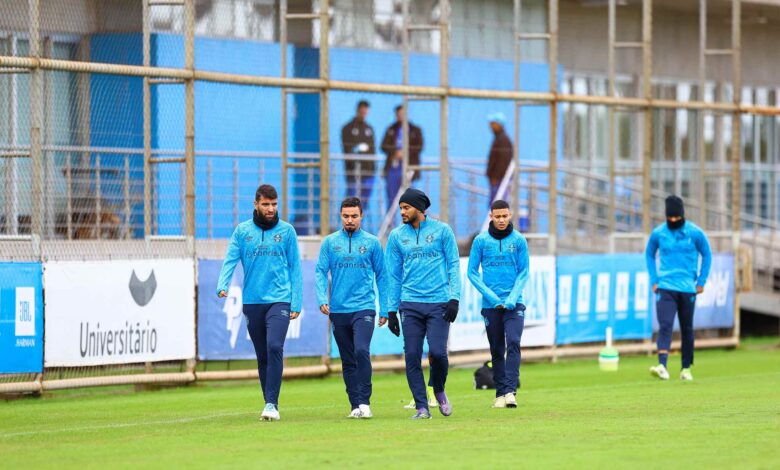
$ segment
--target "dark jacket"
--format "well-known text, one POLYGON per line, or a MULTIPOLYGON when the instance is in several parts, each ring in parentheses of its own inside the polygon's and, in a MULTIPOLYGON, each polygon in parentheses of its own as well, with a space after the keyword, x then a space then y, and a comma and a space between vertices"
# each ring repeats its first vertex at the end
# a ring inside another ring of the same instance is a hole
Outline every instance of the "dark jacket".
POLYGON ((501 180, 504 176, 508 168, 513 157, 513 151, 512 142, 503 130, 496 134, 490 150, 487 167, 486 174, 490 180, 501 180))
MULTIPOLYGON (((384 168, 384 175, 390 169, 393 157, 397 149, 396 144, 396 137, 401 128, 402 124, 400 121, 397 121, 386 130, 382 143, 381 148, 386 155, 386 160, 384 168)), ((409 165, 420 165, 420 155, 424 144, 422 132, 420 128, 409 122, 409 165)), ((419 179, 420 175, 419 171, 414 172, 413 180, 419 179)))
MULTIPOLYGON (((373 155, 376 153, 375 144, 375 137, 373 129, 368 123, 356 117, 342 127, 341 134, 342 150, 345 155, 350 154, 373 155), (368 150, 364 151, 358 151, 357 146, 363 143, 368 145, 368 150)), ((358 167, 363 175, 373 175, 375 168, 375 161, 359 161, 348 159, 345 162, 345 169, 348 175, 352 175, 358 167)))

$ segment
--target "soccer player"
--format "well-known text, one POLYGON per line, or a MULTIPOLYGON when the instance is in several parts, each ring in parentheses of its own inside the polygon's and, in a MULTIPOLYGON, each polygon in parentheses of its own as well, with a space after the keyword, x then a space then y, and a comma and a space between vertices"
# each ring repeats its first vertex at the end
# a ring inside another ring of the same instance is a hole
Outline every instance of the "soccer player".
MULTIPOLYGON (((323 240, 315 273, 318 304, 321 312, 330 316, 334 335, 342 361, 342 371, 347 393, 352 409, 349 418, 371 418, 370 399, 372 391, 371 374, 370 343, 373 335, 376 312, 375 284, 380 292, 384 292, 384 257, 381 245, 376 237, 360 228, 363 215, 361 201, 355 197, 347 197, 341 204, 342 230, 331 234, 323 240), (332 279, 329 299, 328 292, 328 272, 332 279)), ((381 307, 379 325, 383 326, 387 321, 387 312, 381 307)))
POLYGON ((490 214, 491 221, 487 232, 479 234, 474 240, 469 257, 468 276, 473 285, 482 294, 482 311, 491 352, 496 393, 494 408, 517 408, 516 396, 521 358, 520 343, 524 325, 525 306, 522 294, 529 278, 529 256, 527 242, 522 234, 514 230, 511 220, 512 216, 508 202, 501 200, 492 202, 490 214), (481 264, 482 273, 478 272, 481 264))
POLYGON ((235 266, 240 259, 244 272, 243 297, 243 311, 247 320, 247 328, 256 352, 260 382, 266 404, 261 416, 264 421, 279 420, 278 400, 281 386, 283 367, 283 347, 290 320, 295 320, 301 311, 303 282, 297 236, 292 225, 278 219, 278 193, 272 185, 260 185, 256 191, 253 218, 239 224, 233 232, 219 277, 217 291, 219 297, 226 298, 235 266))
POLYGON ((430 199, 420 190, 408 188, 401 197, 399 205, 403 224, 392 231, 387 242, 385 264, 388 273, 387 308, 389 312, 388 327, 393 334, 400 336, 399 313, 403 326, 404 346, 407 380, 415 402, 417 410, 412 419, 431 419, 421 363, 424 339, 428 340, 430 359, 430 379, 441 413, 445 416, 451 415, 452 407, 444 391, 448 370, 447 343, 450 325, 457 317, 459 305, 460 285, 459 255, 453 231, 447 224, 434 220, 428 220, 425 214, 430 205, 430 199))
POLYGON ((666 198, 665 207, 666 223, 655 228, 649 238, 645 253, 647 266, 653 290, 656 294, 656 307, 659 326, 657 345, 659 364, 650 368, 651 374, 662 380, 668 380, 667 362, 672 336, 675 314, 679 316, 682 344, 682 368, 679 379, 690 381, 694 380, 690 368, 693 364, 694 348, 693 320, 696 296, 703 292, 710 270, 712 257, 708 239, 700 228, 684 218, 684 204, 681 198, 673 195, 666 198), (660 271, 656 266, 656 254, 660 251, 660 271))

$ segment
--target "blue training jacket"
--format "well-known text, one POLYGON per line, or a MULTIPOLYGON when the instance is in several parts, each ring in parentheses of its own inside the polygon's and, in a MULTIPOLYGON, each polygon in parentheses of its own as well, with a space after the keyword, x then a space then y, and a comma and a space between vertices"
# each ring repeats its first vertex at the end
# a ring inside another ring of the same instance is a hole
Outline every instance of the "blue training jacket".
POLYGON ((712 258, 709 242, 703 231, 692 222, 686 221, 680 229, 670 230, 665 222, 656 227, 651 234, 645 252, 646 262, 649 273, 651 285, 657 284, 660 289, 689 293, 696 293, 696 286, 705 286, 710 270, 712 258), (656 254, 660 250, 660 269, 656 269, 656 254), (701 267, 699 270, 699 256, 701 256, 701 267))
POLYGON ((234 231, 224 259, 217 286, 217 293, 228 290, 236 264, 241 261, 244 271, 243 304, 267 304, 281 302, 290 302, 292 312, 300 312, 302 304, 302 289, 303 281, 297 237, 295 230, 289 223, 280 220, 275 227, 267 231, 260 228, 251 219, 239 224, 234 231))
POLYGON ((385 256, 385 265, 388 274, 387 285, 387 311, 397 311, 401 301, 428 303, 444 303, 451 299, 460 300, 460 279, 459 256, 457 245, 453 231, 448 225, 439 221, 428 219, 420 223, 420 229, 414 229, 411 224, 404 224, 394 229, 388 239, 385 256))
MULTIPOLYGON (((328 304, 332 314, 341 313, 352 313, 364 310, 376 310, 376 301, 375 284, 380 292, 385 291, 384 257, 381 245, 376 237, 361 229, 351 234, 343 229, 326 237, 322 242, 315 274, 318 305, 328 304), (332 278, 330 301, 328 294, 328 274, 329 270, 332 278)), ((380 296, 380 316, 387 316, 383 301, 380 296)))
POLYGON ((527 283, 529 276, 529 255, 527 242, 524 236, 517 231, 513 233, 500 240, 494 238, 487 232, 481 233, 474 239, 469 257, 468 272, 469 279, 474 286, 482 295, 482 309, 490 309, 502 305, 512 312, 518 303, 524 303, 522 293, 527 283), (482 273, 478 272, 481 264, 482 273))

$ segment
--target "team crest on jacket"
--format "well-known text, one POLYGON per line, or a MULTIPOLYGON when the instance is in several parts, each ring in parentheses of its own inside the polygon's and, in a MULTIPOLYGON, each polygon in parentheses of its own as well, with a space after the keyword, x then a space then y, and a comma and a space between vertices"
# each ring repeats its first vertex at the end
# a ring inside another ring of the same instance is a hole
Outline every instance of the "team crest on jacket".
POLYGON ((368 250, 366 246, 365 245, 361 245, 358 249, 358 250, 361 254, 365 254, 368 250))
POLYGON ((433 243, 434 239, 434 235, 432 234, 430 234, 426 236, 426 240, 428 244, 433 243))
POLYGON ((282 241, 282 235, 280 234, 275 234, 273 238, 275 242, 277 242, 278 243, 282 241))
POLYGON ((509 252, 513 252, 517 249, 516 248, 515 244, 509 244, 508 248, 507 248, 509 252))

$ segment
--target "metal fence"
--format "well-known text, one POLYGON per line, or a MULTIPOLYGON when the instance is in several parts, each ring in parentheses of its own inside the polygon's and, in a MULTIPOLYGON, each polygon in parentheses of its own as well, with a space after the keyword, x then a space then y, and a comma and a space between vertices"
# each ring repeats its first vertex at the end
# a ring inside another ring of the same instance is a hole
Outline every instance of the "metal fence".
MULTIPOLYGON (((303 235, 324 235, 338 226, 338 203, 348 192, 344 162, 358 157, 343 154, 336 130, 351 114, 355 102, 368 96, 381 119, 373 132, 382 134, 396 104, 403 104, 409 115, 401 119, 404 175, 419 169, 423 177, 414 183, 434 196, 433 215, 451 223, 462 240, 483 228, 490 194, 484 171, 490 138, 483 110, 504 109, 507 131, 515 139, 513 171, 505 175, 502 195, 513 202, 518 220, 538 254, 630 249, 662 218, 662 198, 669 192, 680 193, 704 229, 726 233, 722 250, 752 252, 757 287, 771 291, 780 266, 776 244, 780 154, 780 102, 777 89, 761 84, 760 66, 768 53, 742 25, 747 16, 764 15, 768 38, 777 33, 778 8, 739 0, 680 2, 689 16, 687 53, 698 65, 686 88, 669 85, 675 50, 653 58, 653 45, 667 44, 669 5, 644 0, 623 5, 611 0, 586 12, 571 2, 522 0, 475 3, 443 0, 426 2, 321 0, 316 2, 196 0, 79 1, 17 0, 0 5, 0 122, 0 158, 3 184, 0 193, 0 255, 3 260, 94 259, 197 256, 219 252, 236 223, 251 214, 251 195, 259 182, 273 182, 281 188, 283 213, 303 235), (588 57, 574 32, 579 17, 606 27, 598 52, 607 57, 595 70, 577 60, 578 53, 588 57), (419 166, 411 164, 408 125, 419 118, 429 139, 419 166), (484 142, 479 150, 462 151, 474 141, 484 142)), ((382 174, 384 156, 377 149, 367 214, 366 227, 379 233, 395 211, 382 174)))

